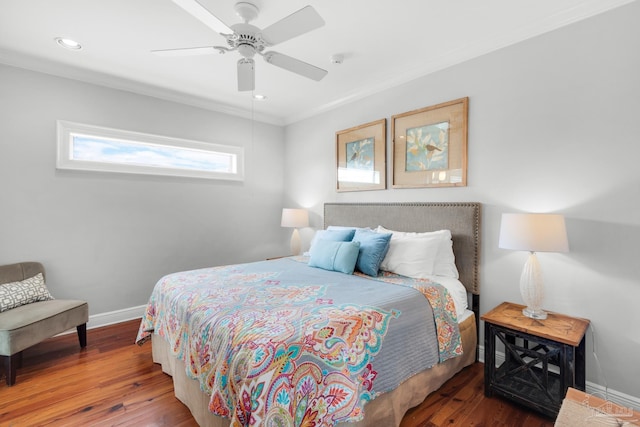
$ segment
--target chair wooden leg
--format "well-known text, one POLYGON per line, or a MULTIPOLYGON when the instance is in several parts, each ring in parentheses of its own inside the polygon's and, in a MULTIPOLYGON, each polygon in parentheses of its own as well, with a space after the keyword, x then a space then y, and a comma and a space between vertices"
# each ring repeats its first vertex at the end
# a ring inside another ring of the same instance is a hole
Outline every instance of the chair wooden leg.
POLYGON ((6 379, 7 386, 11 386, 15 384, 16 378, 16 370, 18 365, 21 364, 21 358, 22 352, 21 352, 8 356, 2 356, 4 360, 3 361, 6 379))
POLYGON ((77 332, 81 348, 82 348, 86 347, 87 343, 86 330, 86 322, 85 324, 79 325, 77 327, 77 332))
POLYGON ((23 351, 16 353, 15 358, 14 356, 13 364, 17 369, 22 368, 23 364, 23 351))

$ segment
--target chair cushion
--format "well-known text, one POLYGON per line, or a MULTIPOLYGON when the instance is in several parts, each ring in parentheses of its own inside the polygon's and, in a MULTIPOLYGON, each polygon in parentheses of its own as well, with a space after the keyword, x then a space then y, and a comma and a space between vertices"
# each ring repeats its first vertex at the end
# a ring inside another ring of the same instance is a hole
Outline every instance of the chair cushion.
POLYGON ((0 313, 0 355, 10 356, 53 336, 88 322, 88 305, 85 301, 75 300, 58 299, 33 303, 11 309, 0 313))

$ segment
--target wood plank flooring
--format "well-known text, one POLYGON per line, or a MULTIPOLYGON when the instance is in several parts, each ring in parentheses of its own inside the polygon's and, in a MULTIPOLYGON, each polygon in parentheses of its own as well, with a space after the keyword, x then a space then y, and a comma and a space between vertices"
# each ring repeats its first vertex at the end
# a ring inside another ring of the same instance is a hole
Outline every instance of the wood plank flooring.
MULTIPOLYGON (((14 427, 49 426, 155 426, 188 427, 197 426, 188 409, 174 397, 171 378, 152 362, 150 342, 140 347, 134 344, 139 320, 88 330, 88 346, 81 351, 75 333, 50 339, 25 351, 22 368, 18 369, 16 384, 7 388, 3 375, 0 381, 0 426, 14 427)), ((479 426, 502 426, 553 427, 552 421, 499 398, 485 398, 483 392, 483 364, 477 363, 462 371, 429 397, 419 406, 410 410, 404 417, 401 427, 479 426)))

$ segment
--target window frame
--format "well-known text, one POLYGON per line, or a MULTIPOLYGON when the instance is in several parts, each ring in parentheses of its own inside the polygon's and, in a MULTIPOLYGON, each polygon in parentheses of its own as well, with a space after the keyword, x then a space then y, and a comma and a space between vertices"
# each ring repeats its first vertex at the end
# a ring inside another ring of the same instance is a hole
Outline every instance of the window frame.
POLYGON ((238 181, 244 181, 244 147, 225 145, 130 131, 91 125, 61 120, 57 120, 57 150, 56 169, 73 170, 166 176, 238 181), (163 146, 181 149, 191 149, 231 155, 235 157, 235 172, 219 172, 191 169, 104 162, 73 159, 73 135, 78 136, 85 136, 111 140, 137 143, 147 145, 163 146))

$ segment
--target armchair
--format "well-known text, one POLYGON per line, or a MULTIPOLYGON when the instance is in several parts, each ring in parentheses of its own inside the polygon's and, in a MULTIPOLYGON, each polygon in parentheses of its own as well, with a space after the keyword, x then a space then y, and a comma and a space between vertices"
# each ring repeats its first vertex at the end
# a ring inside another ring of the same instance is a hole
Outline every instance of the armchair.
MULTIPOLYGON (((88 320, 88 305, 86 301, 61 299, 50 299, 20 305, 0 312, 0 358, 3 363, 7 386, 12 386, 16 379, 16 369, 22 364, 22 354, 23 350, 64 331, 76 327, 81 348, 86 347, 86 324, 88 320)), ((14 284, 36 276, 41 273, 44 280, 45 270, 41 263, 35 262, 25 262, 0 266, 0 285, 14 284)), ((10 292, 7 285, 4 293, 10 292)), ((0 307, 4 301, 0 301, 0 307)))

